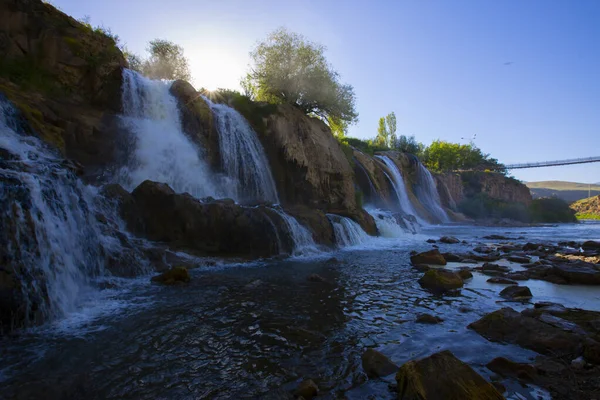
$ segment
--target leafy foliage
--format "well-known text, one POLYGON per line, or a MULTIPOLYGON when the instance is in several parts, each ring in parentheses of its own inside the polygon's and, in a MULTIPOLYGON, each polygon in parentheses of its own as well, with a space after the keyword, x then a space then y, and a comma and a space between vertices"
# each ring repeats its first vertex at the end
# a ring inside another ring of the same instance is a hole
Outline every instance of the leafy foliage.
POLYGON ((417 142, 414 136, 410 136, 400 135, 393 143, 393 149, 395 150, 420 156, 425 148, 425 146, 421 143, 417 142))
POLYGON ((496 159, 490 158, 490 154, 485 154, 478 148, 471 144, 460 144, 437 140, 423 150, 421 155, 422 161, 430 170, 438 172, 477 169, 485 169, 503 171, 503 166, 496 159))
POLYGON ((353 147, 361 151, 366 154, 372 155, 376 152, 389 150, 390 149, 384 146, 379 146, 372 140, 362 140, 357 138, 347 137, 341 138, 341 142, 353 147))
POLYGON ((281 28, 272 33, 251 52, 253 67, 241 83, 244 92, 254 100, 295 105, 307 114, 317 116, 328 122, 339 131, 345 131, 346 126, 357 121, 358 115, 355 110, 355 94, 352 86, 339 82, 339 75, 329 64, 324 55, 325 49, 322 45, 310 42, 300 35, 281 28))
POLYGON ((191 78, 188 59, 185 57, 183 48, 173 42, 161 39, 156 39, 149 42, 147 49, 148 54, 148 58, 144 59, 139 56, 124 49, 124 55, 129 64, 130 69, 135 70, 148 77, 154 79, 158 79, 175 80, 179 79, 189 81, 191 78))
POLYGON ((387 116, 379 118, 378 125, 378 132, 376 137, 374 140, 377 145, 383 147, 393 148, 394 144, 396 141, 396 117, 394 112, 390 112, 387 116))
POLYGON ((575 211, 570 208, 567 202, 556 197, 552 197, 550 198, 541 198, 533 200, 530 206, 531 217, 533 222, 576 222, 575 211))

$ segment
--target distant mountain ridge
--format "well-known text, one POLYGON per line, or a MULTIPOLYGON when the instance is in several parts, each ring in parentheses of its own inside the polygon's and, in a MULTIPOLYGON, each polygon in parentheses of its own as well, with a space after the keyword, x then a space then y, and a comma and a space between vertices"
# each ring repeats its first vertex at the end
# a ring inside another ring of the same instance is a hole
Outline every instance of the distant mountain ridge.
POLYGON ((570 203, 593 196, 600 195, 600 184, 592 184, 563 181, 540 181, 538 182, 529 182, 525 183, 530 190, 533 198, 548 197, 558 197, 570 203))

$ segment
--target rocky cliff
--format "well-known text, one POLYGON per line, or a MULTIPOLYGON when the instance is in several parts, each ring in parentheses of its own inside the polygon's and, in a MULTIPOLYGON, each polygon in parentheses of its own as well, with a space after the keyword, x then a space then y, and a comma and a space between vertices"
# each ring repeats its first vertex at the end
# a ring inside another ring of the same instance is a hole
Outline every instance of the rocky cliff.
POLYGON ((446 186, 450 195, 455 202, 459 204, 466 198, 471 198, 481 193, 486 195, 493 199, 508 202, 521 203, 528 206, 532 200, 531 194, 528 188, 521 182, 513 178, 509 178, 499 173, 483 172, 463 172, 461 173, 453 173, 437 174, 436 178, 446 186))

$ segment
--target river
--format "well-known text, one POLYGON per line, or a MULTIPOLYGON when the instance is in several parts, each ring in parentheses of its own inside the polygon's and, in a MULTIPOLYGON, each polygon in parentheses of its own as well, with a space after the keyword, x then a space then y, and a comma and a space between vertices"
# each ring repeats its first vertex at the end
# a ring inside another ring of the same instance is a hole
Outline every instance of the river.
MULTIPOLYGON (((187 285, 166 287, 150 284, 148 276, 131 279, 110 279, 106 288, 86 300, 77 311, 60 320, 0 341, 0 398, 25 398, 142 399, 259 398, 268 395, 278 399, 283 391, 292 390, 300 379, 311 378, 317 383, 323 398, 396 398, 389 386, 395 378, 368 380, 362 370, 360 357, 366 348, 376 348, 398 364, 448 349, 484 376, 490 376, 484 365, 495 357, 508 355, 516 361, 531 361, 537 354, 515 346, 492 343, 465 327, 490 311, 505 306, 498 294, 504 286, 487 284, 485 276, 476 273, 458 296, 433 296, 417 284, 420 273, 411 268, 409 258, 410 250, 424 251, 432 248, 425 239, 451 234, 469 244, 440 245, 440 250, 458 252, 470 250, 475 242, 490 243, 483 236, 494 234, 518 238, 513 242, 576 240, 600 240, 600 223, 584 223, 528 228, 493 228, 457 225, 432 226, 417 234, 392 239, 376 238, 362 245, 312 257, 231 265, 201 266, 192 271, 192 282, 187 285), (415 315, 425 312, 441 316, 445 321, 437 325, 415 324, 415 315), (307 279, 313 273, 325 278, 325 282, 312 282, 307 279)), ((533 301, 553 301, 572 307, 600 310, 600 293, 596 287, 556 285, 548 282, 531 280, 523 283, 532 289, 533 301)), ((548 398, 544 392, 535 388, 508 384, 508 398, 527 399, 548 398)), ((511 302, 513 308, 520 310, 527 306, 511 302)))

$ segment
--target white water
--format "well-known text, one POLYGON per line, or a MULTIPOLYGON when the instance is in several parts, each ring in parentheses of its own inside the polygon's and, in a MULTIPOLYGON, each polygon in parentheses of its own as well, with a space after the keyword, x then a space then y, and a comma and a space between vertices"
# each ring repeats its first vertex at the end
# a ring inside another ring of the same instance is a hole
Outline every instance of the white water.
POLYGON ((0 251, 12 266, 12 271, 22 287, 21 293, 24 297, 26 322, 31 324, 42 318, 61 316, 75 309, 76 305, 90 290, 90 279, 104 274, 104 259, 106 251, 117 250, 115 241, 103 235, 100 224, 95 218, 94 191, 87 187, 62 165, 63 160, 58 157, 37 138, 25 135, 17 122, 15 109, 4 99, 0 99, 0 149, 8 150, 9 155, 0 157, 0 220, 3 226, 0 235, 8 243, 3 243, 0 251))
POLYGON ((296 256, 305 255, 311 255, 320 253, 320 252, 315 243, 310 231, 302 225, 293 217, 278 208, 273 208, 273 210, 279 214, 284 221, 294 244, 292 255, 296 256))
POLYGON ((236 193, 234 198, 250 201, 266 201, 272 203, 279 203, 275 185, 267 158, 256 134, 244 117, 234 109, 226 105, 212 103, 209 99, 203 98, 211 108, 216 120, 219 136, 221 163, 225 173, 234 183, 236 193))
POLYGON ((409 198, 405 183, 400 171, 394 162, 388 156, 375 156, 383 162, 390 171, 393 177, 386 175, 391 182, 394 189, 397 195, 399 205, 403 213, 409 215, 414 215, 420 224, 425 225, 424 221, 420 219, 418 214, 414 208, 412 203, 409 198))
POLYGON ((336 243, 339 247, 345 247, 363 244, 370 239, 369 235, 361 228, 359 224, 349 218, 333 214, 326 214, 332 224, 334 232, 336 243))
POLYGON ((183 132, 176 98, 169 91, 172 82, 150 80, 133 71, 125 69, 123 73, 123 86, 122 99, 124 112, 123 121, 130 131, 134 134, 132 158, 126 167, 121 169, 118 179, 120 184, 131 191, 145 180, 150 180, 165 183, 179 193, 187 192, 197 198, 211 196, 216 198, 231 197, 232 191, 221 190, 219 185, 204 160, 202 149, 188 138, 183 132))
POLYGON ((414 234, 419 232, 420 228, 419 224, 415 221, 413 221, 408 217, 396 215, 389 211, 371 207, 366 207, 365 209, 373 218, 381 236, 387 238, 395 238, 406 237, 408 233, 414 234), (399 222, 397 218, 402 218, 402 226, 399 222))
POLYGON ((416 195, 421 203, 439 222, 446 223, 451 221, 441 204, 441 202, 434 179, 429 171, 423 166, 421 162, 418 162, 417 176, 416 195))

